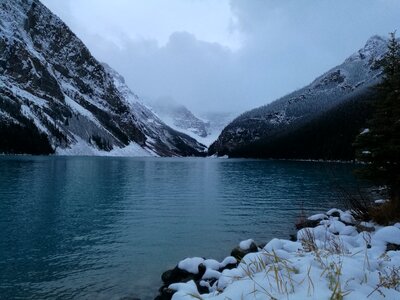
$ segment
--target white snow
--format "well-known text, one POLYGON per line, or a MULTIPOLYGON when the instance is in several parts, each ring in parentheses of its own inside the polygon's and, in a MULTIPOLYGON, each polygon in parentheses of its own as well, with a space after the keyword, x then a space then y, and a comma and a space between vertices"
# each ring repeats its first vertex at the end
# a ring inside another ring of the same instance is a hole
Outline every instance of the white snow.
POLYGON ((199 257, 195 257, 191 258, 187 258, 179 262, 178 267, 179 269, 184 270, 185 270, 190 273, 194 274, 198 274, 198 266, 204 262, 204 259, 199 257))
POLYGON ((160 116, 160 119, 166 124, 173 129, 177 131, 185 134, 193 138, 199 142, 200 143, 208 147, 216 140, 221 132, 222 131, 214 131, 209 134, 205 137, 202 137, 195 133, 195 130, 191 130, 191 128, 185 128, 179 127, 175 125, 174 120, 166 116, 160 116))
POLYGON ((214 278, 219 279, 221 275, 221 273, 215 270, 210 269, 206 269, 206 271, 202 278, 202 279, 206 280, 204 279, 212 279, 214 278))
POLYGON ((139 145, 135 143, 131 142, 128 146, 122 148, 114 147, 110 152, 99 150, 97 149, 79 137, 75 135, 74 137, 77 142, 73 144, 68 148, 62 148, 60 147, 56 149, 56 155, 67 156, 100 156, 123 157, 143 157, 154 156, 148 151, 143 148, 139 145))
POLYGON ((317 214, 313 215, 307 218, 308 220, 315 221, 326 219, 329 218, 324 214, 317 214))
POLYGON ((349 224, 355 224, 356 222, 356 221, 349 211, 345 211, 347 212, 340 212, 340 220, 349 224))
MULTIPOLYGON (((351 225, 347 225, 336 218, 331 217, 315 228, 306 228, 298 231, 298 241, 294 242, 281 239, 273 239, 260 252, 247 254, 242 260, 237 268, 220 273, 214 270, 219 263, 210 259, 204 262, 209 266, 200 285, 210 287, 210 293, 200 295, 193 281, 186 283, 174 284, 169 287, 177 292, 173 296, 172 300, 195 299, 210 299, 221 300, 230 299, 234 300, 273 299, 339 299, 349 300, 372 299, 400 299, 400 251, 386 251, 387 242, 400 245, 400 223, 393 226, 381 227, 370 222, 363 222, 364 226, 373 226, 378 230, 370 233, 364 232, 358 233, 355 227, 351 225), (207 282, 207 278, 219 278, 212 286, 207 282), (388 282, 394 279, 392 286, 388 282)), ((339 211, 342 220, 348 223, 354 219, 349 213, 334 209, 324 214, 312 217, 313 220, 339 211)), ((192 271, 202 262, 201 258, 183 260, 181 264, 192 271)), ((245 244, 250 244, 248 239, 245 244)))
POLYGON ((249 240, 245 240, 239 243, 239 245, 240 249, 245 250, 246 250, 250 249, 251 245, 255 242, 254 241, 253 239, 247 239, 249 240))
POLYGON ((93 122, 97 125, 101 126, 103 128, 99 122, 90 111, 89 111, 67 96, 65 96, 65 101, 68 106, 75 112, 83 116, 84 116, 93 122))
POLYGON ((343 213, 343 211, 339 209, 335 208, 333 208, 329 210, 326 214, 330 216, 331 215, 335 213, 339 213, 339 214, 343 213))
POLYGON ((21 105, 21 112, 24 116, 33 121, 38 130, 44 133, 49 134, 49 132, 47 128, 42 124, 38 118, 32 111, 29 107, 25 105, 21 105))
POLYGON ((216 260, 212 259, 208 259, 203 262, 203 263, 206 267, 207 269, 216 270, 220 269, 221 265, 221 263, 220 263, 216 260))
POLYGON ((345 229, 346 225, 343 223, 339 221, 333 220, 335 221, 331 221, 328 227, 329 231, 333 233, 339 233, 345 229))
POLYGON ((377 199, 379 200, 375 200, 374 203, 379 204, 383 204, 389 201, 386 199, 377 199))
MULTIPOLYGON (((33 36, 27 32, 26 21, 27 12, 31 9, 32 0, 22 1, 0 0, 0 38, 5 44, 5 50, 0 53, 0 60, 9 59, 10 53, 16 52, 26 76, 12 72, 1 72, 0 77, 0 90, 16 97, 5 97, 22 104, 22 113, 33 121, 40 131, 48 135, 50 144, 57 150, 55 154, 68 155, 147 156, 162 155, 181 156, 183 147, 178 145, 182 144, 202 152, 204 147, 192 140, 182 136, 178 139, 173 131, 139 101, 138 96, 133 93, 125 83, 123 77, 109 67, 104 72, 97 61, 92 57, 79 64, 77 59, 86 48, 82 41, 71 33, 62 21, 38 1, 35 11, 35 27, 38 33, 33 36), (116 133, 115 126, 124 132, 129 141, 135 141, 138 136, 133 128, 142 133, 148 140, 151 138, 158 141, 150 145, 149 141, 143 150, 133 143, 127 147, 117 148, 127 140, 116 133), (109 153, 98 150, 96 146, 84 141, 99 133, 115 148, 109 153), (36 80, 45 70, 53 78, 45 85, 37 85, 36 80), (65 36, 71 36, 70 40, 62 45, 58 45, 59 41, 54 37, 61 32, 65 36), (56 137, 51 125, 56 126, 58 131, 66 138, 56 137), (56 53, 52 50, 54 45, 61 46, 56 53), (67 118, 72 115, 74 117, 71 124, 67 118), (54 88, 54 92, 49 92, 49 88, 54 88), (110 123, 105 116, 112 118, 110 123)), ((0 109, 1 119, 14 120, 8 117, 7 110, 0 109)))
POLYGON ((377 231, 372 238, 372 245, 380 245, 390 243, 398 245, 400 245, 400 230, 398 227, 392 226, 387 226, 377 231))
POLYGON ((174 294, 179 296, 180 293, 182 298, 179 299, 193 299, 193 296, 195 296, 199 297, 200 295, 197 289, 197 288, 196 284, 192 281, 187 282, 189 283, 178 283, 170 285, 169 288, 178 292, 179 293, 174 294), (184 292, 179 292, 183 289, 184 289, 184 292))
POLYGON ((274 251, 282 248, 282 241, 279 239, 274 238, 269 242, 268 242, 264 248, 265 251, 274 251))
POLYGON ((226 127, 219 138, 219 145, 216 150, 219 151, 223 149, 234 149, 243 144, 249 144, 262 138, 267 138, 275 136, 279 132, 283 133, 297 127, 303 122, 304 118, 309 119, 317 116, 321 113, 330 109, 341 103, 351 95, 357 95, 357 93, 375 85, 381 80, 382 74, 382 69, 377 67, 376 62, 380 61, 387 49, 387 40, 384 38, 376 37, 369 40, 364 47, 347 59, 340 65, 333 68, 316 79, 310 84, 279 99, 261 107, 253 109, 242 114, 226 127))
POLYGON ((365 129, 359 134, 363 135, 368 133, 371 131, 367 128, 365 129))
POLYGON ((8 89, 11 93, 18 97, 20 97, 26 100, 31 103, 36 105, 40 107, 44 107, 48 104, 47 103, 45 100, 38 97, 22 89, 17 86, 13 85, 7 86, 9 85, 3 85, 3 87, 8 89))
POLYGON ((220 267, 225 267, 229 264, 233 264, 237 263, 237 262, 236 258, 235 258, 231 256, 227 257, 221 262, 221 263, 220 267))
POLYGON ((144 157, 155 156, 155 154, 151 153, 150 150, 145 149, 143 148, 139 145, 133 142, 131 142, 128 146, 120 148, 118 147, 113 148, 110 152, 105 152, 104 155, 107 156, 118 156, 131 157, 129 156, 144 157))
POLYGON ((11 122, 17 124, 19 124, 18 120, 17 120, 11 116, 11 115, 6 112, 2 111, 0 111, 0 121, 11 122))

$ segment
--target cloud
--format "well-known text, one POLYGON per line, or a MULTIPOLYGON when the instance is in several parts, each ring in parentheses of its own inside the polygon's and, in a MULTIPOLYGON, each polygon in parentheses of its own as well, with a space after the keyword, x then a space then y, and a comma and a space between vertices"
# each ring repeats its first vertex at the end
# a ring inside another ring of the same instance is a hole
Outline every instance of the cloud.
POLYGON ((123 75, 132 89, 141 96, 154 98, 169 96, 196 111, 242 111, 265 104, 306 84, 328 69, 340 63, 348 56, 359 49, 369 37, 375 34, 385 35, 389 32, 400 28, 400 1, 394 0, 310 0, 306 1, 286 0, 230 0, 217 1, 207 0, 136 1, 120 0, 112 2, 106 0, 67 0, 63 1, 43 0, 54 11, 59 14, 88 46, 96 57, 108 63, 123 75))
MULTIPOLYGON (((194 35, 187 32, 174 32, 163 47, 155 40, 133 40, 129 38, 123 39, 122 48, 98 36, 88 37, 89 43, 97 43, 94 55, 103 58, 107 58, 107 62, 123 74, 131 88, 137 93, 145 97, 156 98, 164 96, 172 96, 177 102, 184 103, 200 111, 205 111, 209 109, 211 102, 213 110, 225 110, 226 102, 221 100, 227 97, 234 98, 239 91, 235 85, 236 81, 234 68, 234 54, 232 50, 217 43, 211 43, 198 40, 194 35)), ((241 110, 239 105, 235 110, 241 110)))

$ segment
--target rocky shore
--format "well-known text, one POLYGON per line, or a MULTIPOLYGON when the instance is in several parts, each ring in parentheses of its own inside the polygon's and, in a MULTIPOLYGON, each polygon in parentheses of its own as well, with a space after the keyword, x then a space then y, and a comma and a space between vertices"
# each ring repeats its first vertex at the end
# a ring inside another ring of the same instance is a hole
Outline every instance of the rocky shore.
POLYGON ((154 300, 170 300, 175 292, 175 290, 170 288, 171 284, 188 282, 193 281, 199 293, 202 294, 209 293, 213 286, 217 281, 221 274, 226 270, 231 270, 236 268, 243 257, 248 254, 262 251, 263 245, 257 246, 253 240, 249 239, 250 240, 243 241, 235 248, 231 251, 231 255, 225 258, 222 262, 212 259, 208 259, 196 257, 192 258, 187 258, 179 263, 174 269, 168 270, 162 274, 161 278, 164 284, 159 290, 160 294, 154 300))
POLYGON ((261 245, 250 239, 242 242, 222 261, 197 257, 187 258, 179 262, 175 268, 162 273, 163 286, 159 290, 156 300, 207 299, 363 299, 400 299, 400 223, 385 227, 369 222, 363 222, 356 219, 351 212, 338 209, 331 209, 325 213, 317 214, 303 219, 296 224, 297 234, 292 236, 290 240, 274 239, 265 245, 261 245))

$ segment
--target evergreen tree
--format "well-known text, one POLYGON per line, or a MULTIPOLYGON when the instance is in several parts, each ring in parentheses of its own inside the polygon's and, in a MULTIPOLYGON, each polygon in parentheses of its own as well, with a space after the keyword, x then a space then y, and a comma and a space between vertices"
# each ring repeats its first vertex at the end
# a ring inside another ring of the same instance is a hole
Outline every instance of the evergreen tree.
POLYGON ((384 77, 382 82, 378 87, 378 99, 376 103, 375 113, 368 124, 368 129, 358 136, 355 143, 357 159, 366 163, 365 167, 359 170, 359 174, 364 178, 371 180, 375 183, 385 185, 388 187, 391 200, 397 203, 400 210, 400 42, 395 38, 395 33, 391 33, 388 45, 388 50, 382 62, 383 66, 384 77))

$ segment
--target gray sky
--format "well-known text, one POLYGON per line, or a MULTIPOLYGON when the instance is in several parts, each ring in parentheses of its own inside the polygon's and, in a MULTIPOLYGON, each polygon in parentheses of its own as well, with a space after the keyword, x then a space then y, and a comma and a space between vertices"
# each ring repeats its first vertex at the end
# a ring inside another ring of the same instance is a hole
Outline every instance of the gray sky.
POLYGON ((42 0, 51 10, 61 17, 84 42, 99 60, 106 62, 122 74, 133 91, 143 98, 171 97, 196 112, 213 111, 232 111, 239 112, 262 105, 305 85, 362 47, 369 37, 376 34, 384 35, 396 29, 400 30, 400 0, 163 0, 42 0))

